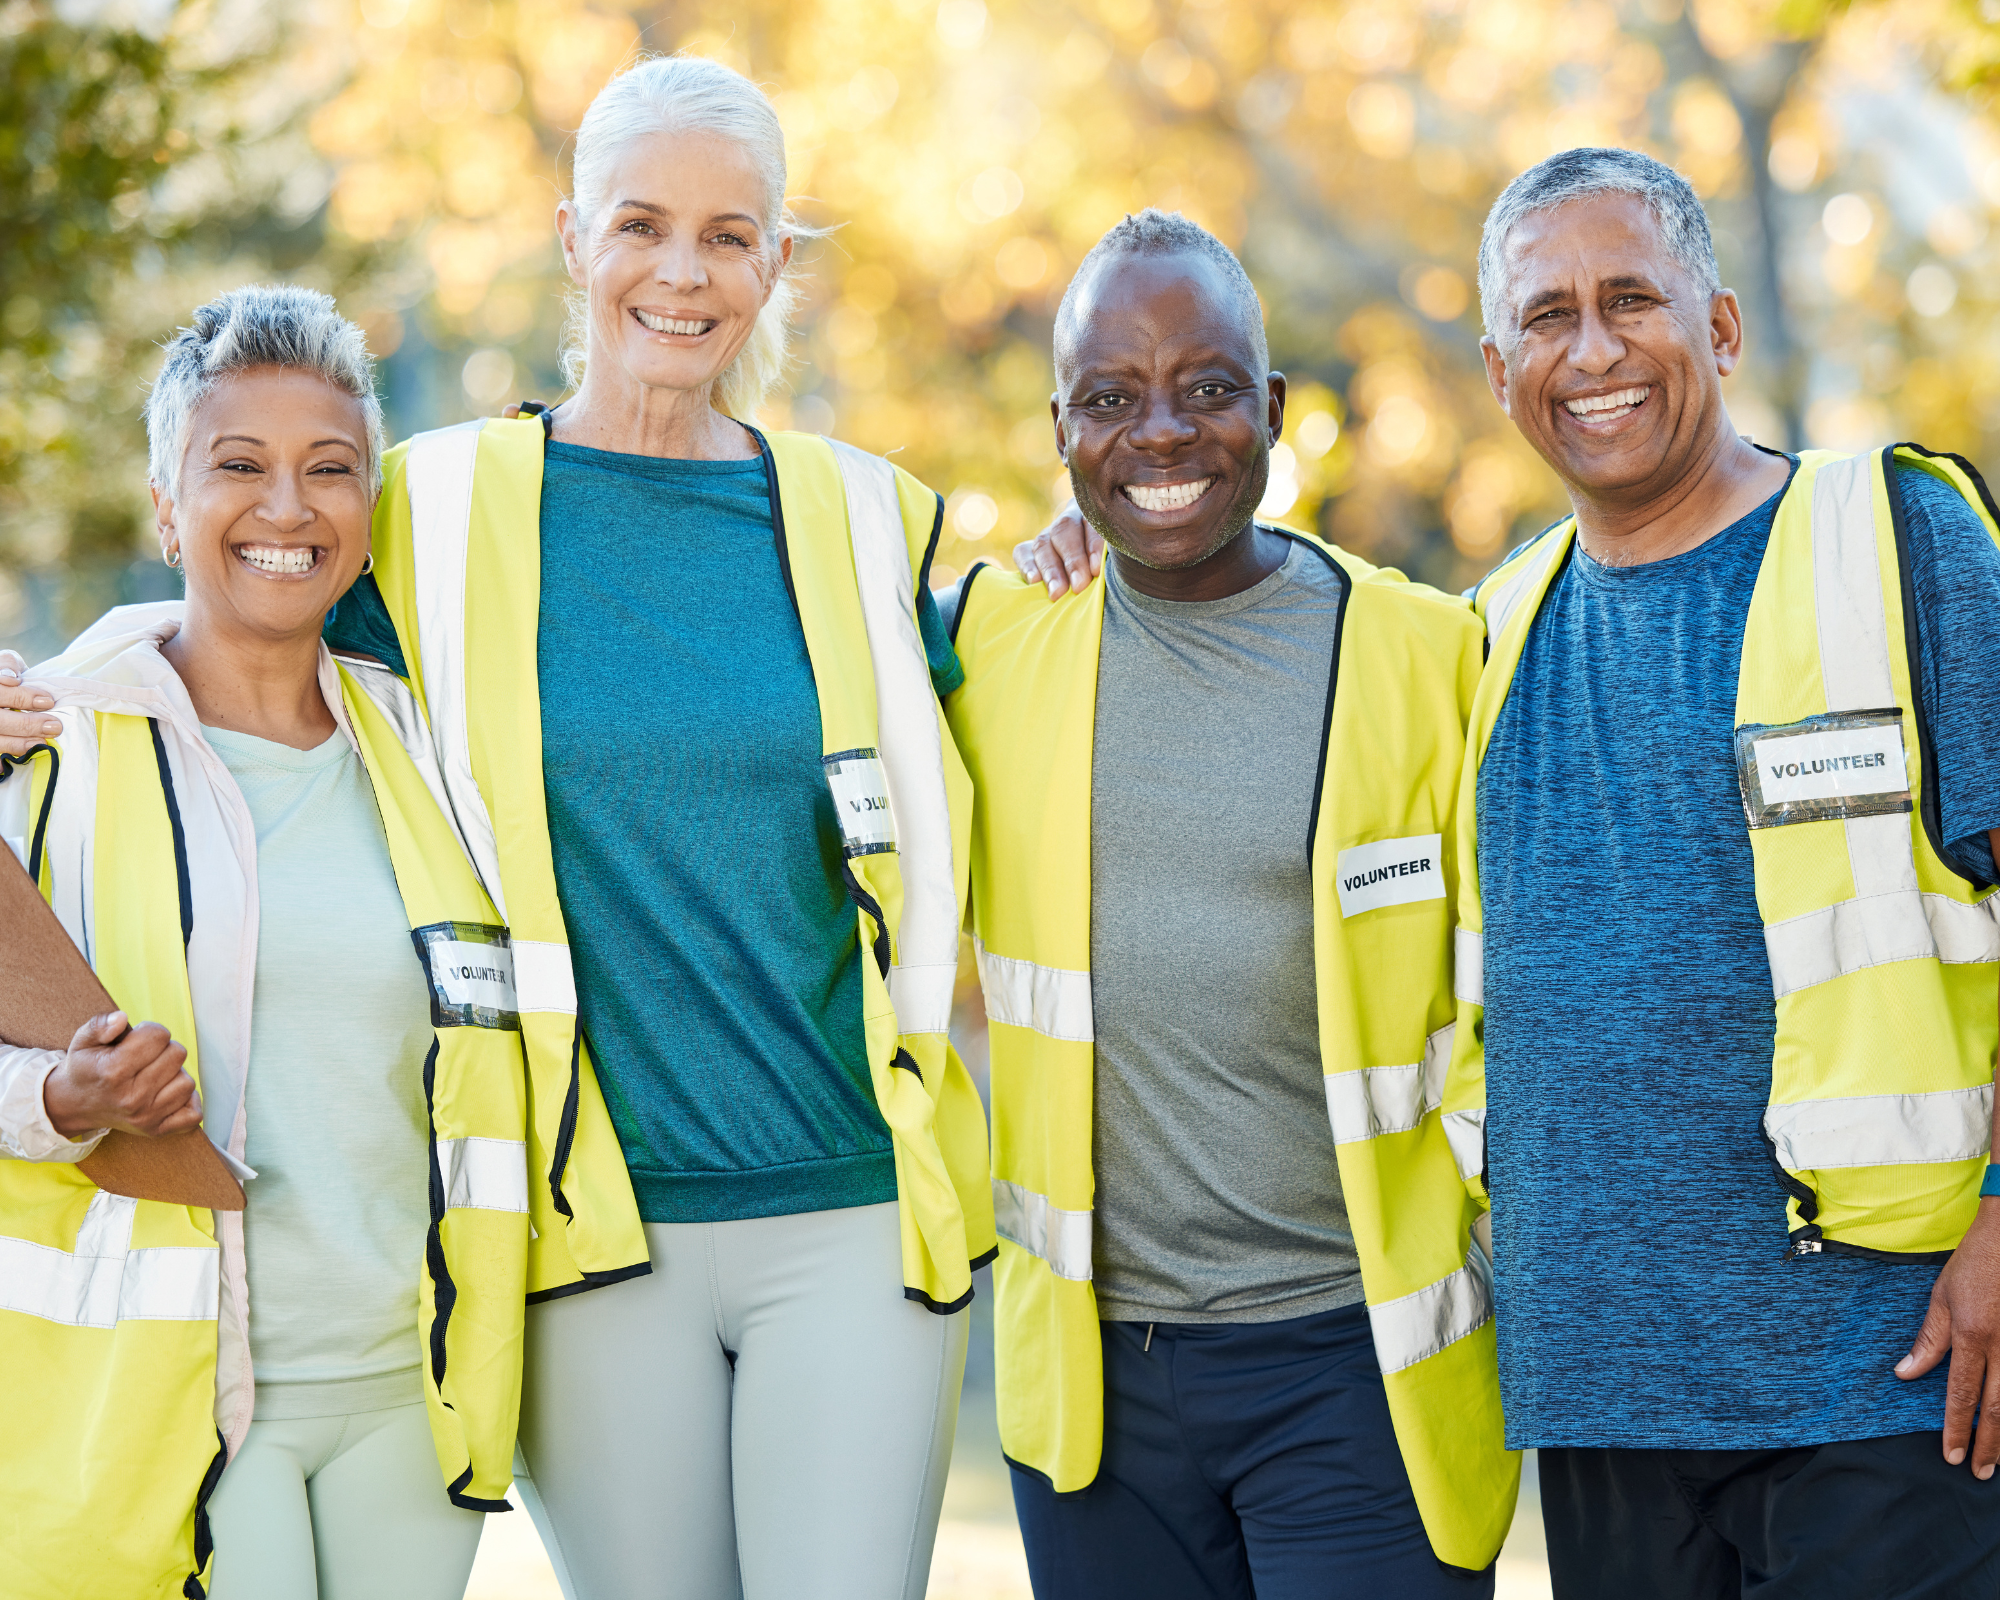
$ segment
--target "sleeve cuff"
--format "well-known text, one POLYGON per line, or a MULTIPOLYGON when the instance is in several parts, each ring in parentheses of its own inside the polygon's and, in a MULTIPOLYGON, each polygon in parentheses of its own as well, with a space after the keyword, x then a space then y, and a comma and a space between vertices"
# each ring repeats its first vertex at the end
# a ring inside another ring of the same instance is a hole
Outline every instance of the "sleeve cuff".
POLYGON ((64 1052, 52 1050, 16 1050, 0 1052, 0 1154, 15 1159, 43 1162, 72 1163, 88 1158, 109 1129, 99 1129, 72 1141, 53 1128, 42 1096, 47 1078, 65 1059, 64 1052))

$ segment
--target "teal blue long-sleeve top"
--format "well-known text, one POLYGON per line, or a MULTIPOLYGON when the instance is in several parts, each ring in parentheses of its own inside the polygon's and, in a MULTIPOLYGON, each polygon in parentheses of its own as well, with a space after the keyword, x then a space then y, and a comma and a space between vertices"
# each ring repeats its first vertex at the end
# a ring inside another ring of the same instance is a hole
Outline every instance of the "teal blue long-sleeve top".
MULTIPOLYGON (((556 879, 575 969, 579 1015, 646 1221, 716 1221, 857 1206, 897 1197, 891 1138, 873 1098, 862 1016, 862 940, 842 876, 841 834, 823 774, 818 699, 798 617, 784 583, 762 461, 685 461, 633 456, 550 442, 541 497, 541 600, 537 657, 543 721, 543 769, 556 879)), ((329 620, 330 637, 399 665, 379 598, 366 578, 329 620)), ((941 693, 955 686, 958 668, 926 584, 918 582, 919 619, 941 693)))

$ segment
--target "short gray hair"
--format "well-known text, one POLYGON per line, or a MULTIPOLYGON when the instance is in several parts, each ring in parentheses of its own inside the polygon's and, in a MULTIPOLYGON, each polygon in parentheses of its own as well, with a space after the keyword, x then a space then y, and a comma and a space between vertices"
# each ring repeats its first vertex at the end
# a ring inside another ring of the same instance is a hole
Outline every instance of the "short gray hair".
POLYGON ((371 495, 381 492, 383 439, 382 408, 373 385, 373 361, 362 329, 339 314, 330 295, 296 285, 253 285, 235 289, 196 309, 191 323, 166 343, 164 361, 145 404, 150 479, 167 497, 177 497, 180 472, 198 404, 225 378, 251 369, 274 368, 310 373, 360 401, 364 418, 366 468, 371 495))
MULTIPOLYGON (((785 206, 787 167, 783 130, 770 100, 757 85, 728 66, 708 58, 681 54, 645 57, 606 84, 589 105, 575 139, 572 200, 580 231, 587 231, 604 204, 612 169, 631 142, 655 134, 705 133, 730 141, 745 152, 764 184, 764 203, 760 222, 769 246, 785 237, 812 238, 823 232, 800 223, 785 206)), ((749 417, 784 375, 798 289, 783 270, 743 349, 716 382, 721 409, 740 419, 749 417)), ((563 338, 562 371, 572 387, 582 384, 589 330, 587 294, 573 292, 563 338)))
POLYGON ((1181 214, 1150 208, 1128 215, 1106 232, 1082 260, 1062 298, 1054 324, 1054 363, 1059 384, 1063 379, 1077 336, 1077 304, 1094 273, 1108 258, 1118 255, 1165 255, 1185 252, 1200 255, 1215 264, 1222 273, 1252 341, 1255 372, 1260 379, 1268 373, 1269 357, 1261 303, 1251 279, 1235 254, 1214 234, 1181 214))
POLYGON ((1707 215, 1689 182, 1670 167, 1640 152, 1620 148, 1580 147, 1557 153, 1516 177, 1499 195, 1485 221, 1478 255, 1478 285, 1485 330, 1503 343, 1509 331, 1498 326, 1506 300, 1504 251, 1510 233, 1527 216, 1577 200, 1604 194, 1627 194, 1642 200, 1653 214, 1669 256, 1711 296, 1722 288, 1707 215))

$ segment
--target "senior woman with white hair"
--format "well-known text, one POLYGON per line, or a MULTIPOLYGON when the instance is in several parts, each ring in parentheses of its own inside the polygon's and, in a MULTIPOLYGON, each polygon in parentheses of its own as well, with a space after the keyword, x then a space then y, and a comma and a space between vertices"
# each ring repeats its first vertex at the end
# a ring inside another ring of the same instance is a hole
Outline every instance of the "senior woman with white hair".
POLYGON ((957 667, 925 579, 943 511, 937 495, 882 460, 814 436, 759 431, 749 420, 783 365, 796 223, 786 209, 783 135, 768 99, 741 75, 706 59, 649 59, 611 82, 585 114, 557 227, 576 293, 571 397, 551 412, 422 434, 392 454, 375 536, 376 570, 338 610, 332 634, 397 664, 427 701, 445 789, 510 928, 531 1071, 534 1181, 566 1223, 535 1242, 521 1438, 531 1502, 574 1596, 921 1597, 956 1419, 972 1273, 995 1247, 982 1109, 946 1037, 965 884, 969 784, 938 707, 957 667), (594 1102, 580 1069, 593 1061, 634 1182, 653 1272, 588 1295, 571 1293, 633 1273, 598 1236, 597 1198, 563 1172, 568 1122, 594 1102))
MULTIPOLYGON (((117 1600, 173 1594, 225 1600, 458 1600, 488 1511, 505 1510, 516 1424, 528 1244, 525 1059, 502 973, 468 982, 466 965, 506 946, 506 933, 435 796, 434 765, 410 691, 382 666, 327 653, 321 620, 369 562, 370 518, 380 481, 381 420, 362 334, 317 291, 253 286, 206 304, 169 345, 146 411, 162 555, 186 577, 186 601, 117 609, 28 678, 50 704, 40 744, 0 761, 0 836, 6 837, 121 1009, 85 1023, 66 1052, 0 1046, 0 1263, 0 1368, 9 1374, 7 1449, 0 1456, 0 1591, 14 1600, 117 1600), (101 1191, 80 1167, 110 1130, 153 1136, 199 1125, 247 1183, 241 1212, 101 1191)), ((616 1154, 596 1186, 616 1192, 616 1154)))

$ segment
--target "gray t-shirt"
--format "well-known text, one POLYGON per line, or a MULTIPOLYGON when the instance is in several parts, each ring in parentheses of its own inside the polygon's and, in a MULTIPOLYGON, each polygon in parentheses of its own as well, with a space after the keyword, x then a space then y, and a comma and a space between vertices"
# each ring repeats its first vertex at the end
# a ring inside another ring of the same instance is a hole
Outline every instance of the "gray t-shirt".
POLYGON ((1317 1024, 1312 895, 1306 856, 1340 598, 1339 580, 1320 553, 1298 543, 1279 570, 1240 595, 1200 604, 1158 600, 1132 592, 1108 566, 1095 728, 1092 821, 1092 999, 1096 1045, 1094 1278, 1102 1319, 1173 1322, 1262 1322, 1304 1316, 1360 1301, 1363 1293, 1326 1111, 1317 1024))
MULTIPOLYGON (((1300 543, 1278 571, 1239 596, 1191 605, 1137 596, 1108 568, 1093 761, 1092 987, 1096 1042, 1094 1280, 1101 1318, 1175 1322, 1263 1322, 1303 1316, 1361 1301, 1363 1293, 1325 1108, 1313 956, 1313 912, 1306 851, 1335 638, 1340 583, 1322 556, 1300 543)), ((956 617, 958 589, 942 597, 946 616, 956 617)))

